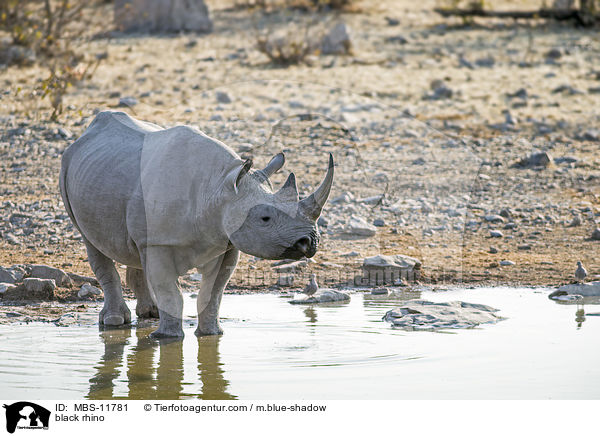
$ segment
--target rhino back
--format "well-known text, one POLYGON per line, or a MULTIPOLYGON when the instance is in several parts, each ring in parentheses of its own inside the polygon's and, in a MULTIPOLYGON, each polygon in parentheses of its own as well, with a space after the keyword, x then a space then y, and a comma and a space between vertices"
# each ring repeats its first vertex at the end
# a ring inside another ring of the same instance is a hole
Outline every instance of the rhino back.
MULTIPOLYGON (((140 175, 140 159, 145 133, 158 130, 158 126, 139 124, 125 114, 117 112, 101 112, 94 120, 83 135, 68 148, 63 154, 61 170, 61 192, 65 206, 75 225, 89 242, 104 254, 113 259, 126 263, 137 263, 137 251, 127 231, 127 211, 138 196, 140 175)), ((145 222, 142 216, 138 221, 145 222)))

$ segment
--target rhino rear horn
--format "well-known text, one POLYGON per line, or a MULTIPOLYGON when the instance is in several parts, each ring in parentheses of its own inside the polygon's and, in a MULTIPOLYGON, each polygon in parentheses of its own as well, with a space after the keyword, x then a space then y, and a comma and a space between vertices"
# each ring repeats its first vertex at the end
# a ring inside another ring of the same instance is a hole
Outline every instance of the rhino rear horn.
POLYGON ((294 202, 294 203, 298 202, 299 196, 296 181, 295 175, 292 171, 289 175, 286 181, 276 194, 278 197, 284 201, 294 202))
POLYGON ((333 181, 334 171, 334 163, 332 154, 330 152, 329 157, 329 161, 327 173, 323 181, 316 191, 306 198, 300 201, 300 208, 306 216, 314 220, 318 218, 329 196, 333 181))
POLYGON ((285 158, 284 153, 280 152, 272 158, 265 168, 259 171, 267 178, 268 178, 282 168, 285 162, 285 158))

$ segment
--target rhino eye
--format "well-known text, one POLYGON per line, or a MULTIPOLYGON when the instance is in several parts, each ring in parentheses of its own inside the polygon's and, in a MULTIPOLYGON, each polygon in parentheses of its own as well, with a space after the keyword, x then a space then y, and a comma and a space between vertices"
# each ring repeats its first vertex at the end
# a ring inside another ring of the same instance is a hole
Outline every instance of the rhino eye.
POLYGON ((270 221, 270 217, 269 216, 265 216, 261 218, 263 222, 267 222, 270 221))

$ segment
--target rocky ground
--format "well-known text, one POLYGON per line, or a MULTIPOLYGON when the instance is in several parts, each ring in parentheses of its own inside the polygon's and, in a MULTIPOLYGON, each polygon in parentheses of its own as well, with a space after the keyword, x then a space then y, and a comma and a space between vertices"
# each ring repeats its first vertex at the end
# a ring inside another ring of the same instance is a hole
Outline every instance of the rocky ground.
MULTIPOLYGON (((577 29, 567 22, 478 20, 470 24, 441 18, 432 11, 436 1, 376 1, 364 0, 348 12, 311 14, 276 9, 266 16, 221 2, 210 3, 215 30, 209 35, 133 36, 106 33, 90 42, 87 52, 109 54, 91 79, 73 88, 65 99, 66 111, 57 123, 48 122, 50 111, 47 101, 30 97, 43 73, 39 66, 0 68, 0 266, 26 265, 45 264, 85 276, 91 275, 85 250, 61 203, 57 185, 61 152, 82 132, 100 109, 116 108, 161 125, 192 124, 263 166, 277 151, 286 151, 287 164, 274 178, 276 186, 294 170, 302 193, 308 193, 325 174, 327 153, 334 153, 337 168, 333 192, 320 222, 323 232, 322 247, 312 261, 276 269, 273 262, 244 256, 230 284, 231 289, 267 289, 278 282, 285 287, 304 286, 309 273, 316 272, 323 284, 353 284, 365 258, 379 254, 404 254, 421 260, 417 281, 444 286, 462 284, 555 285, 572 282, 577 259, 583 262, 591 278, 600 276, 600 231, 593 237, 600 220, 600 38, 597 30, 577 29), (349 28, 353 51, 347 55, 315 55, 299 66, 277 67, 256 49, 256 29, 277 31, 317 21, 325 29, 342 20, 349 28)), ((55 294, 77 301, 78 284, 55 294)), ((186 276, 181 283, 193 290, 193 276, 186 276)), ((97 14, 109 18, 108 8, 97 14)))

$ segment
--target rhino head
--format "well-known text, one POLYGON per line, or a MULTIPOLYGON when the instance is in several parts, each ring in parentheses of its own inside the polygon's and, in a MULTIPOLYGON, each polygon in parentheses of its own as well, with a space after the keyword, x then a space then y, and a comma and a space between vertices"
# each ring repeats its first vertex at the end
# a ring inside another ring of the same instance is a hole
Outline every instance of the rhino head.
POLYGON ((280 169, 286 160, 282 152, 273 157, 267 166, 261 170, 251 170, 252 161, 248 160, 230 171, 225 180, 224 189, 229 191, 229 197, 223 215, 225 231, 231 243, 240 251, 266 259, 297 259, 314 256, 317 250, 319 241, 319 230, 316 222, 328 198, 333 183, 334 167, 333 157, 330 153, 327 174, 319 187, 308 197, 300 200, 295 175, 291 172, 284 185, 274 193, 269 177, 280 169))

